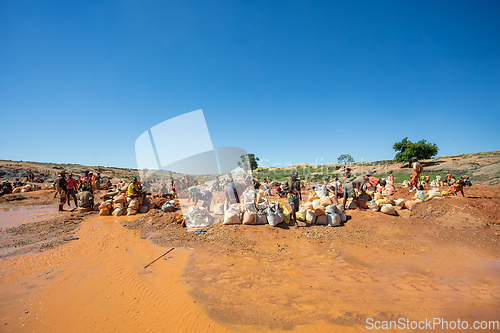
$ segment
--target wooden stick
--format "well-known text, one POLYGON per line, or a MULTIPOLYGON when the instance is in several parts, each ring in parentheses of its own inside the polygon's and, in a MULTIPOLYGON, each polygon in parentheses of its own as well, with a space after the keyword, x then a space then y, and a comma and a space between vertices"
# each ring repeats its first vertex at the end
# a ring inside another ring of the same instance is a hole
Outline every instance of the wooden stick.
POLYGON ((144 269, 146 268, 161 258, 173 250, 175 249, 173 248, 172 248, 166 252, 151 262, 145 266, 144 265, 144 269))

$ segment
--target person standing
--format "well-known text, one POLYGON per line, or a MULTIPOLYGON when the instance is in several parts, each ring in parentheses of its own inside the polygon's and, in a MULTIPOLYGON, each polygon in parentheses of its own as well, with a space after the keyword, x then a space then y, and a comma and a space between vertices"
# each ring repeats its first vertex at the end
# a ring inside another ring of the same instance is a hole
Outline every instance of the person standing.
POLYGON ((91 181, 89 173, 89 171, 85 171, 85 174, 82 178, 81 176, 80 188, 87 187, 85 188, 89 189, 91 185, 91 181))
POLYGON ((271 191, 269 186, 268 183, 264 183, 263 188, 264 192, 265 190, 266 195, 270 196, 271 195, 271 191))
POLYGON ((423 170, 423 168, 421 164, 418 161, 417 157, 412 157, 412 190, 417 188, 418 184, 419 177, 423 170))
POLYGON ((294 220, 294 227, 298 227, 296 216, 296 213, 299 209, 300 202, 302 199, 301 194, 301 190, 300 179, 298 179, 298 172, 294 171, 291 176, 291 179, 287 198, 289 203, 291 207, 290 217, 290 221, 294 220))
POLYGON ((446 181, 449 186, 450 184, 452 175, 450 174, 452 173, 447 173, 445 177, 446 177, 446 181))
POLYGON ((245 171, 243 175, 245 184, 248 187, 254 186, 254 182, 252 177, 251 176, 246 174, 246 173, 245 171))
POLYGON ((89 173, 90 183, 90 190, 91 192, 95 191, 96 187, 95 186, 95 175, 91 172, 89 173))
POLYGON ((220 183, 219 176, 216 176, 215 180, 214 181, 214 187, 213 185, 214 191, 219 191, 220 189, 220 183))
POLYGON ((66 179, 67 185, 67 202, 68 206, 71 206, 70 203, 72 197, 74 199, 75 207, 77 207, 78 206, 77 201, 77 184, 76 179, 73 178, 73 174, 69 174, 67 181, 66 179))
POLYGON ((171 189, 175 198, 176 195, 176 186, 178 185, 175 185, 179 183, 178 182, 172 178, 171 181, 171 189))
POLYGON ((100 191, 101 178, 102 180, 100 173, 101 172, 97 172, 96 176, 95 177, 95 185, 96 190, 100 191))
POLYGON ((57 182, 57 186, 60 200, 59 201, 59 211, 64 211, 63 206, 66 202, 67 194, 67 183, 65 175, 65 171, 61 171, 58 176, 57 182))
POLYGON ((386 179, 386 183, 389 184, 394 185, 394 180, 393 171, 390 171, 388 177, 386 179))
POLYGON ((228 209, 231 204, 240 203, 239 196, 234 181, 231 181, 226 184, 224 190, 226 202, 225 200, 225 208, 228 209))

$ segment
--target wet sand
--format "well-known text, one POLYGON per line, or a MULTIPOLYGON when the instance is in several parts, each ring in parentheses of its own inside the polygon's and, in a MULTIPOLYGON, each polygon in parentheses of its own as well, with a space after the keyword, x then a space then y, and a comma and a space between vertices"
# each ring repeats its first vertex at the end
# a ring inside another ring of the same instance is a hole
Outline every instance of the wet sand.
MULTIPOLYGON (((246 331, 242 323, 277 329, 293 329, 300 325, 322 321, 335 325, 345 325, 343 329, 364 327, 367 317, 382 320, 440 318, 470 320, 493 320, 500 312, 500 260, 482 258, 476 254, 471 254, 469 248, 445 247, 433 248, 423 245, 403 250, 382 244, 338 242, 325 245, 325 251, 318 251, 318 247, 304 240, 295 242, 286 238, 275 244, 265 244, 261 238, 256 255, 234 254, 230 256, 222 256, 215 250, 196 254, 188 270, 188 280, 197 286, 191 293, 204 305, 211 317, 230 324, 239 331, 246 331)), ((313 325, 310 332, 319 331, 313 325)), ((291 238, 300 232, 292 232, 291 238)))
POLYGON ((61 247, 38 254, 18 257, 0 262, 2 275, 0 289, 2 295, 0 306, 2 331, 23 332, 144 332, 148 331, 191 332, 224 332, 224 328, 210 319, 188 294, 189 286, 181 277, 190 253, 189 249, 177 249, 144 270, 144 266, 165 252, 165 248, 159 247, 137 237, 134 232, 124 229, 118 222, 128 218, 96 217, 84 221, 75 236, 79 238, 61 247))
MULTIPOLYGON (((498 225, 485 224, 484 217, 497 222, 499 193, 474 190, 476 194, 495 198, 491 200, 454 198, 427 204, 417 215, 396 217, 368 211, 349 211, 350 218, 344 227, 311 226, 298 228, 275 228, 268 226, 213 226, 206 235, 196 236, 177 226, 154 231, 130 230, 124 227, 141 216, 103 217, 91 215, 81 222, 72 237, 78 238, 50 250, 8 257, 0 261, 0 331, 5 332, 223 332, 227 331, 244 332, 286 331, 303 332, 347 332, 368 331, 365 326, 367 317, 382 320, 441 318, 448 320, 498 320, 500 312, 500 257, 498 253, 498 225), (176 249, 145 269, 146 265, 171 248, 176 249)), ((19 220, 25 211, 16 209, 7 211, 19 220)), ((58 207, 52 204, 45 207, 54 210, 58 207)))

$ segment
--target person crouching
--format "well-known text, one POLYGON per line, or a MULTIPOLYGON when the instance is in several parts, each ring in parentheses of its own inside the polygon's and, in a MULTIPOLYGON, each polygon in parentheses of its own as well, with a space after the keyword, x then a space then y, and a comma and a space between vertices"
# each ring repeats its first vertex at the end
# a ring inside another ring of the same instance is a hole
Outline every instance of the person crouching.
POLYGON ((92 210, 92 194, 89 190, 87 186, 83 186, 78 194, 78 202, 79 200, 78 206, 78 210, 83 212, 87 212, 91 210, 92 210))

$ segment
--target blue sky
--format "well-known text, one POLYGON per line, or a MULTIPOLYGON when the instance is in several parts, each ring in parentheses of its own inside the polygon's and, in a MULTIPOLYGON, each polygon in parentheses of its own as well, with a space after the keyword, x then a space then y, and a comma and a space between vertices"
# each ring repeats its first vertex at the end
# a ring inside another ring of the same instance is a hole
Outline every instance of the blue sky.
MULTIPOLYGON (((0 145, 0 159, 5 159, 127 167, 136 167, 134 144, 140 134, 162 121, 194 110, 203 109, 214 146, 238 146, 256 154, 266 165, 306 163, 334 163, 340 154, 350 153, 357 162, 394 158, 393 143, 407 137, 413 141, 424 139, 439 145, 439 156, 500 149, 499 121, 500 101, 500 3, 495 1, 179 1, 5 1, 0 2, 0 109, 3 139, 0 145)), ((183 144, 172 138, 172 144, 183 144)))

